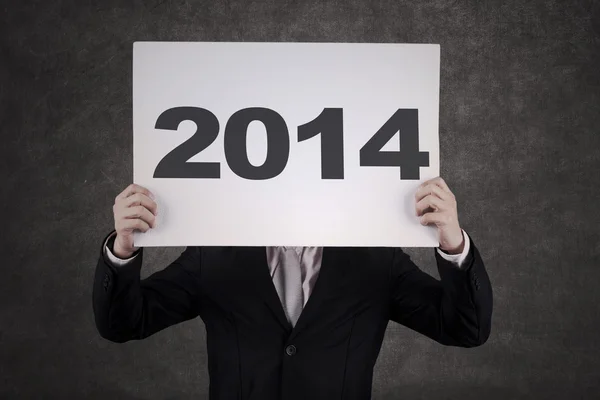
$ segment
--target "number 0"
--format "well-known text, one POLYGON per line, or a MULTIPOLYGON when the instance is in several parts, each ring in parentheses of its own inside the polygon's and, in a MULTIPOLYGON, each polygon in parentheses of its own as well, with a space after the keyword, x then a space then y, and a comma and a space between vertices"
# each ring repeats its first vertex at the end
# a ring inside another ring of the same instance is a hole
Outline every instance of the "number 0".
POLYGON ((234 173, 245 179, 260 180, 270 179, 280 174, 285 168, 288 162, 290 145, 288 128, 282 117, 275 111, 265 108, 247 108, 238 111, 231 116, 225 128, 224 145, 225 156, 229 166, 234 173), (256 120, 262 122, 265 126, 267 138, 267 154, 265 162, 260 166, 253 166, 249 161, 247 151, 247 129, 250 123, 256 120))

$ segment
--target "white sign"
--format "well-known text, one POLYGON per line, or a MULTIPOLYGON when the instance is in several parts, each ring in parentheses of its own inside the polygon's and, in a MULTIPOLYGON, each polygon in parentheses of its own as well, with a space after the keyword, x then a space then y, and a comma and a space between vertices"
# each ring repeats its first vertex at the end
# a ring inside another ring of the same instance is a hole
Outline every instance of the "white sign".
POLYGON ((415 212, 414 193, 421 182, 439 176, 439 139, 438 135, 440 47, 434 44, 135 42, 133 57, 133 181, 155 193, 159 211, 156 229, 134 235, 135 246, 336 246, 433 247, 439 245, 434 226, 421 226, 415 212))

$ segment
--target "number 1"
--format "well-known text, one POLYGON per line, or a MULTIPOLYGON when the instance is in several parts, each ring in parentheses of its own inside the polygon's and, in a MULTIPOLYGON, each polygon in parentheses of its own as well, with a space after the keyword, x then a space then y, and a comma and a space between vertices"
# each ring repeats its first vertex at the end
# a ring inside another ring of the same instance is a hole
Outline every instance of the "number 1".
POLYGON ((309 139, 321 133, 321 153, 322 179, 344 179, 343 138, 343 112, 342 108, 324 108, 320 115, 312 121, 298 127, 298 142, 309 139))

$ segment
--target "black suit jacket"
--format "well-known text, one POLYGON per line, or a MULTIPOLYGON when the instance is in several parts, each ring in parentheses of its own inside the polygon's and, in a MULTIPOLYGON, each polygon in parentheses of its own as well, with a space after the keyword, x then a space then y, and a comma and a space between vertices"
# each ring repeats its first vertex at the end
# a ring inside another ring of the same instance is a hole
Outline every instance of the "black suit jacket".
POLYGON ((287 321, 269 272, 265 247, 189 247, 169 266, 140 281, 143 251, 130 266, 114 267, 101 248, 93 290, 93 306, 97 328, 102 337, 118 343, 145 338, 169 326, 200 316, 206 325, 211 400, 370 399, 373 370, 389 319, 395 321, 444 345, 470 347, 482 345, 490 334, 492 307, 492 288, 482 260, 472 238, 470 252, 463 270, 444 259, 434 250, 441 281, 421 271, 400 248, 324 248, 320 273, 312 293, 294 329, 287 321))

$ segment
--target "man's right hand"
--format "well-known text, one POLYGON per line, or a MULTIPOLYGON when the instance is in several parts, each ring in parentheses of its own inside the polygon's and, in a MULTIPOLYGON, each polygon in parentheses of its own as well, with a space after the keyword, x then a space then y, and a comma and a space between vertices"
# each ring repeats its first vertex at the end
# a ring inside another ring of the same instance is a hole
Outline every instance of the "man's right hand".
POLYGON ((155 227, 157 211, 157 203, 152 199, 153 195, 148 189, 136 184, 131 184, 115 198, 115 202, 113 209, 115 224, 115 228, 117 235, 114 244, 113 252, 115 256, 123 259, 131 257, 137 248, 133 246, 133 232, 137 230, 143 232, 155 227))

